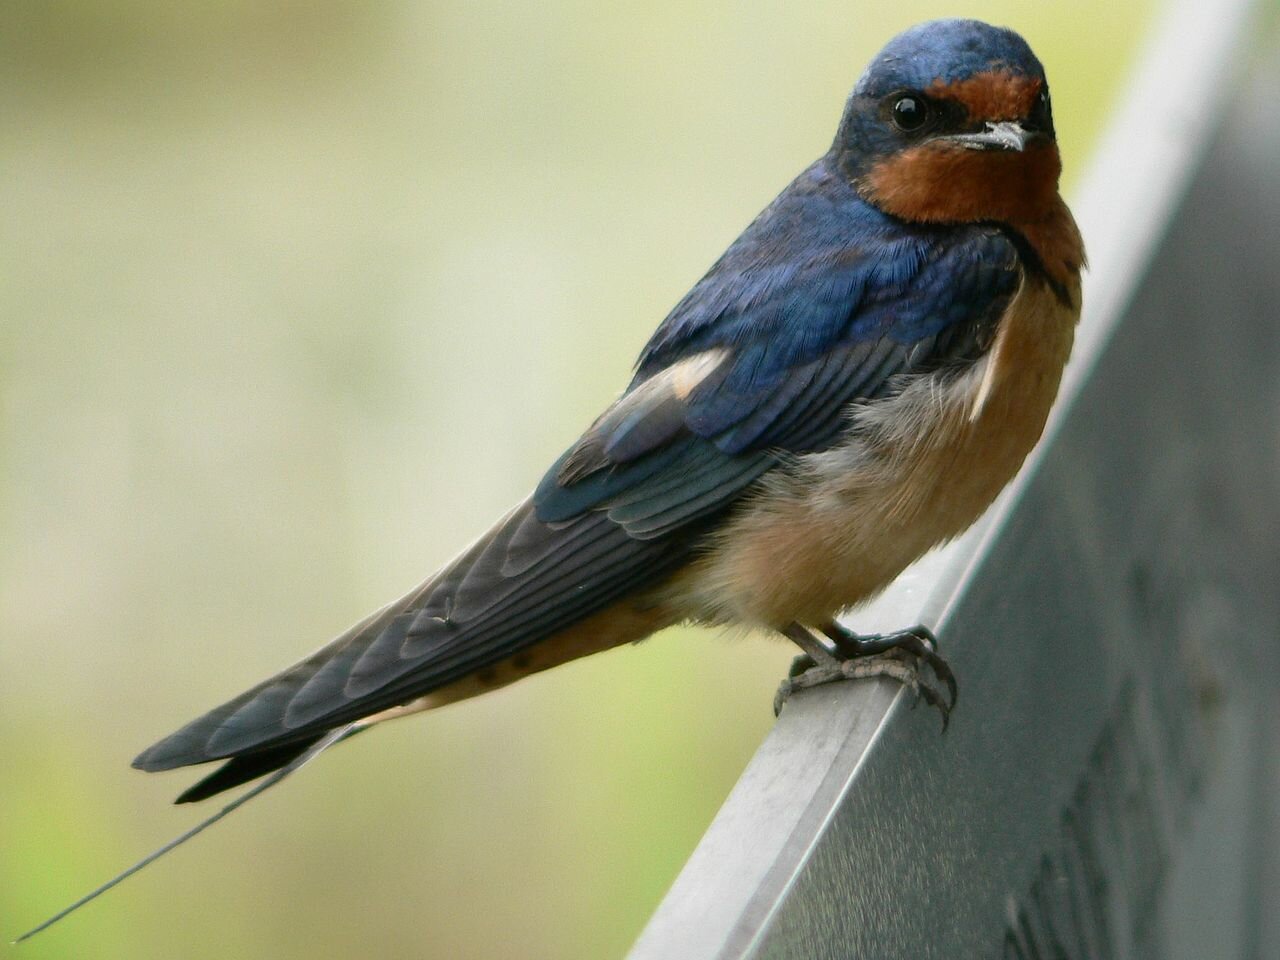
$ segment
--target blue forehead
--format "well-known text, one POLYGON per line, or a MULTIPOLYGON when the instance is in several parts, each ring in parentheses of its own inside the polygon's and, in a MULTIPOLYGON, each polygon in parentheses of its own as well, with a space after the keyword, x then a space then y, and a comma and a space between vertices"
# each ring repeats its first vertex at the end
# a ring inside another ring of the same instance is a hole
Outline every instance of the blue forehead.
POLYGON ((1014 31, 967 19, 943 19, 920 24, 897 35, 876 55, 855 88, 855 95, 880 96, 899 89, 926 87, 937 78, 948 84, 991 69, 1001 69, 1043 79, 1043 67, 1026 42, 1014 31))

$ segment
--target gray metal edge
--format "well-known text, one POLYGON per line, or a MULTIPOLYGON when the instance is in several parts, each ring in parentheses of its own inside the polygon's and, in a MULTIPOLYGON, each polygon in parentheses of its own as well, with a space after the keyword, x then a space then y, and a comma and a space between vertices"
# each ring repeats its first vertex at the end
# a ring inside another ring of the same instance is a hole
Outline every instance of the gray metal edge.
MULTIPOLYGON (((905 695, 893 682, 819 688, 795 695, 747 768, 633 948, 628 960, 727 960, 747 955, 758 941, 824 827, 905 695)), ((1039 450, 1045 449, 1118 324, 1214 130, 1253 8, 1249 0, 1177 0, 1166 7, 1154 27, 1071 206, 1085 236, 1092 265, 1084 280, 1084 312, 1058 403, 1039 450)), ((966 536, 915 563, 878 599, 857 612, 860 630, 888 629, 919 621, 931 624, 944 636, 947 619, 1008 519, 1041 456, 1034 452, 1019 477, 966 536)))

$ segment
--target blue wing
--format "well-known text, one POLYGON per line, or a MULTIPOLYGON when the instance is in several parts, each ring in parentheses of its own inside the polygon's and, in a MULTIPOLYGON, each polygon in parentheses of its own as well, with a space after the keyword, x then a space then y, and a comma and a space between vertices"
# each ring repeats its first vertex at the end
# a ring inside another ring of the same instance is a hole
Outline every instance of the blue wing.
POLYGON ((144 752, 134 764, 152 770, 228 757, 236 758, 188 793, 187 800, 211 794, 285 763, 326 730, 408 701, 512 655, 666 576, 688 560, 702 536, 757 480, 791 454, 824 449, 840 440, 850 402, 886 396, 904 376, 972 362, 984 352, 1021 277, 1015 246, 995 228, 920 229, 890 219, 861 201, 846 181, 819 160, 766 209, 668 316, 644 350, 630 388, 548 472, 535 493, 462 556, 417 589, 357 625, 305 660, 206 714, 144 752))

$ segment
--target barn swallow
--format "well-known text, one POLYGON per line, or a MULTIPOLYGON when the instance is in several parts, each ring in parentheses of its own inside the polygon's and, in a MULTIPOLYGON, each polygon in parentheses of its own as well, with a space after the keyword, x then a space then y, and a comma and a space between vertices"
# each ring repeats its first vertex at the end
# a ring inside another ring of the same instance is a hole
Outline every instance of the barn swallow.
POLYGON ((532 493, 462 554, 409 593, 363 620, 311 656, 193 721, 144 751, 133 764, 146 772, 222 760, 222 765, 177 798, 188 803, 268 775, 214 820, 334 743, 378 723, 467 698, 576 658, 644 638, 677 622, 765 629, 795 640, 808 654, 780 692, 841 678, 888 674, 915 686, 946 711, 955 702, 954 682, 925 628, 861 637, 836 622, 836 614, 877 594, 917 557, 969 528, 1016 472, 1042 432, 1072 345, 1079 309, 1084 244, 1057 187, 1061 166, 1044 68, 1019 34, 972 20, 926 22, 895 37, 877 54, 849 96, 833 144, 761 213, 667 316, 644 348, 628 388, 550 468, 532 493), (949 687, 950 700, 918 677, 925 664, 949 687))

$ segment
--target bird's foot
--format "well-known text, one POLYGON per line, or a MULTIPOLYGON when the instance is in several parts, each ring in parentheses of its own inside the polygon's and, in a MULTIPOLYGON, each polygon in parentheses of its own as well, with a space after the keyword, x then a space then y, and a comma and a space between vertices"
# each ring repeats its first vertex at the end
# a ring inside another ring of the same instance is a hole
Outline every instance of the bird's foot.
POLYGON ((936 651, 936 640, 927 628, 919 626, 883 635, 859 635, 832 622, 820 628, 835 645, 835 656, 828 653, 806 629, 806 641, 797 640, 796 631, 805 628, 793 627, 786 634, 812 652, 796 657, 774 700, 775 716, 793 691, 836 681, 874 677, 890 677, 911 688, 918 698, 940 711, 944 732, 956 702, 958 689, 953 672, 936 651), (921 676, 923 666, 927 666, 946 691, 921 676))
POLYGON ((954 709, 958 695, 957 679, 946 661, 937 653, 938 641, 932 631, 922 624, 885 634, 860 635, 833 621, 822 626, 822 631, 831 639, 840 658, 849 660, 898 650, 916 662, 917 666, 927 665, 937 679, 946 687, 949 702, 946 708, 947 713, 954 709))

